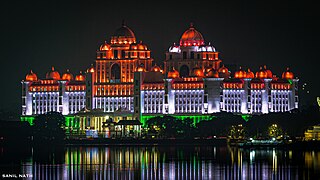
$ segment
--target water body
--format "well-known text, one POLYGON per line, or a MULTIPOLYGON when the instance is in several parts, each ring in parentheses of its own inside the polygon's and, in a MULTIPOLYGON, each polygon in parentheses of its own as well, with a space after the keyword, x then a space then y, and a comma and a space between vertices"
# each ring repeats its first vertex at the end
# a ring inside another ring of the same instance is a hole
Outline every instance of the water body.
POLYGON ((24 176, 29 176, 29 179, 66 179, 70 180, 89 179, 173 179, 177 180, 182 179, 255 179, 320 179, 320 150, 297 150, 270 148, 254 149, 242 149, 225 146, 77 146, 49 147, 0 147, 0 162, 1 178, 5 178, 9 175, 24 176))

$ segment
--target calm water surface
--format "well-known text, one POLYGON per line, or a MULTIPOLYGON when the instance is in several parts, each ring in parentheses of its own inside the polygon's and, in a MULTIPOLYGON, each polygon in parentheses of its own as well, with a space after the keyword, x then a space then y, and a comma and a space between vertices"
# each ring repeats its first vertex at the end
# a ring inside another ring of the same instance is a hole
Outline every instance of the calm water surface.
POLYGON ((241 149, 224 146, 80 146, 70 147, 35 147, 31 148, 21 147, 0 147, 0 167, 2 176, 8 174, 24 175, 28 174, 34 177, 28 179, 77 179, 146 179, 150 180, 155 179, 256 179, 320 179, 320 150, 286 150, 273 148, 253 149, 241 149))

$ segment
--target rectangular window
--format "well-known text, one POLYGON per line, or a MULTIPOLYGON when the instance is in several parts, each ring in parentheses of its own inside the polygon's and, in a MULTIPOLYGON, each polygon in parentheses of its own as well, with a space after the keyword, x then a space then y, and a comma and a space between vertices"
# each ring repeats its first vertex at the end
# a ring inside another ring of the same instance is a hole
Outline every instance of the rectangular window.
POLYGON ((193 50, 190 54, 190 59, 194 59, 194 53, 193 50))
POLYGON ((183 51, 183 59, 187 59, 187 52, 185 51, 183 51))
POLYGON ((118 50, 114 50, 114 59, 118 59, 118 50))

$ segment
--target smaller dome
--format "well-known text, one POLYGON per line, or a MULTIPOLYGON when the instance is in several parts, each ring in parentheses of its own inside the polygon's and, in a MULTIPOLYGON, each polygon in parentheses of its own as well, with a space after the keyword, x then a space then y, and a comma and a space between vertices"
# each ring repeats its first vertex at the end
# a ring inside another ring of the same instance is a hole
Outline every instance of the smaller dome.
POLYGON ((162 69, 158 66, 155 64, 151 69, 152 72, 162 72, 162 69))
POLYGON ((255 77, 253 72, 249 69, 248 69, 246 74, 246 78, 250 78, 253 79, 255 77))
POLYGON ((256 78, 264 79, 268 77, 268 76, 267 72, 262 69, 262 67, 260 67, 260 69, 257 73, 256 71, 255 77, 256 75, 256 78))
POLYGON ((91 67, 87 69, 87 72, 94 73, 95 71, 93 64, 91 64, 91 67))
POLYGON ((214 70, 214 68, 210 67, 206 67, 205 69, 205 73, 207 73, 211 71, 212 70, 214 70))
POLYGON ((144 65, 141 65, 137 67, 135 71, 138 72, 146 72, 146 69, 142 66, 144 65))
POLYGON ((111 46, 105 42, 105 43, 100 46, 100 51, 104 51, 111 50, 111 46))
POLYGON ((67 69, 67 72, 62 75, 62 80, 67 80, 68 81, 73 80, 73 76, 69 71, 69 69, 67 69))
POLYGON ((230 74, 229 70, 223 65, 222 67, 218 69, 219 77, 225 78, 229 78, 230 74))
POLYGON ((143 41, 140 41, 139 45, 138 43, 138 50, 148 50, 148 49, 146 45, 141 42, 143 41))
POLYGON ((179 76, 179 72, 173 68, 173 69, 169 71, 167 76, 169 77, 167 78, 172 78, 172 79, 180 77, 179 76))
POLYGON ((82 71, 79 72, 81 73, 77 75, 75 79, 77 81, 85 81, 85 77, 82 73, 82 71))
POLYGON ((130 49, 133 50, 137 50, 138 49, 138 45, 136 43, 132 43, 131 45, 130 43, 130 49))
POLYGON ((211 68, 210 71, 207 72, 206 76, 208 77, 219 78, 219 74, 218 71, 214 70, 216 69, 211 68))
POLYGON ((214 47, 210 45, 210 42, 209 45, 204 46, 206 45, 202 45, 197 48, 197 52, 216 52, 215 48, 214 47))
POLYGON ((169 48, 169 52, 173 52, 180 53, 181 51, 180 46, 177 46, 174 42, 174 45, 169 48))
POLYGON ((38 79, 36 74, 31 70, 30 73, 29 72, 26 76, 26 80, 29 81, 37 81, 38 79))
POLYGON ((282 78, 285 79, 294 79, 294 76, 293 71, 292 73, 288 67, 286 71, 282 73, 282 78))
POLYGON ((229 72, 227 68, 223 65, 221 68, 219 68, 218 72, 221 73, 225 73, 229 72))
POLYGON ((271 78, 269 79, 273 78, 273 74, 271 70, 267 69, 266 65, 264 65, 264 70, 267 74, 267 78, 271 78))
POLYGON ((237 72, 236 70, 234 77, 237 78, 246 78, 247 76, 247 75, 246 71, 242 70, 241 66, 240 68, 237 72))
POLYGON ((52 67, 51 71, 50 71, 46 74, 46 78, 49 79, 59 80, 60 79, 60 75, 58 71, 55 71, 54 67, 52 67))
POLYGON ((198 67, 196 67, 192 69, 192 76, 200 77, 204 77, 204 73, 202 69, 198 67))

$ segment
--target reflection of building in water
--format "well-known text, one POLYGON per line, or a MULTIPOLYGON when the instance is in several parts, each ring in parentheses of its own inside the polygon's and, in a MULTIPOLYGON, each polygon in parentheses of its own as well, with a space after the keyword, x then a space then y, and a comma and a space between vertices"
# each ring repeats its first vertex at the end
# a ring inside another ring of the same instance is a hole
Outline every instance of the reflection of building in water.
MULTIPOLYGON (((180 149, 176 147, 167 148, 159 147, 81 147, 77 148, 71 147, 67 148, 64 155, 64 164, 55 164, 53 159, 51 164, 44 164, 40 162, 26 163, 27 167, 22 169, 24 173, 34 174, 34 179, 49 179, 55 177, 54 179, 151 179, 241 179, 296 179, 303 176, 294 165, 286 157, 289 153, 273 149, 267 150, 242 150, 234 148, 229 150, 225 147, 207 147, 203 148, 199 147, 196 148, 184 147, 180 149)), ((305 161, 307 165, 315 169, 319 169, 315 163, 314 158, 320 160, 317 152, 305 153, 305 161)))

